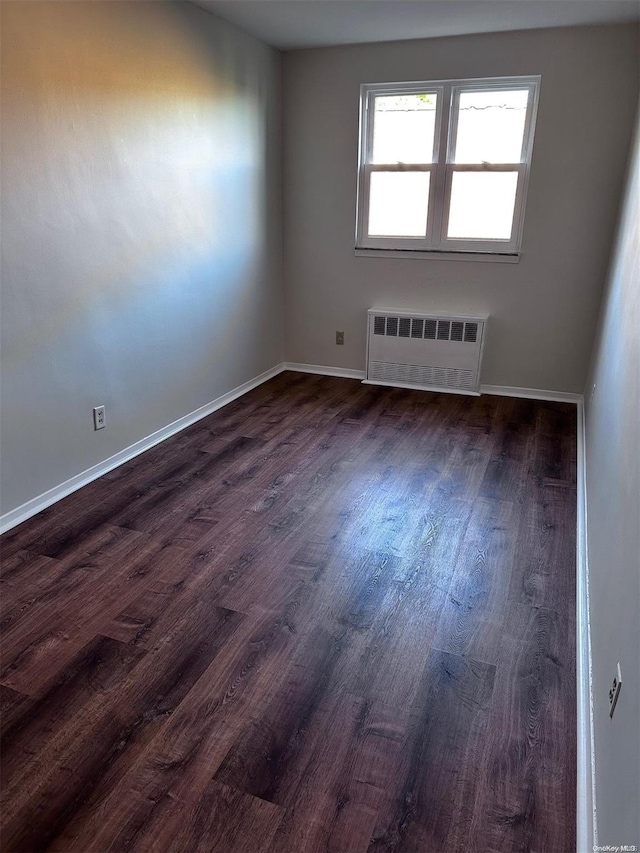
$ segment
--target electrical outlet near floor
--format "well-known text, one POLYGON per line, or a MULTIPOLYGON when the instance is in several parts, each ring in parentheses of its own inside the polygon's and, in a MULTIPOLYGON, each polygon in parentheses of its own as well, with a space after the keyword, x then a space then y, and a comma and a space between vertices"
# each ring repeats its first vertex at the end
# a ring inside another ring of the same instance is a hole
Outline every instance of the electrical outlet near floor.
POLYGON ((106 426, 105 415, 105 405, 93 407, 93 412, 94 430, 98 430, 102 429, 106 426))
POLYGON ((612 717, 614 713, 621 687, 622 680, 620 664, 618 661, 617 666, 616 674, 613 679, 611 687, 609 691, 610 717, 612 717))
POLYGON ((336 345, 344 345, 344 331, 336 331, 336 345))

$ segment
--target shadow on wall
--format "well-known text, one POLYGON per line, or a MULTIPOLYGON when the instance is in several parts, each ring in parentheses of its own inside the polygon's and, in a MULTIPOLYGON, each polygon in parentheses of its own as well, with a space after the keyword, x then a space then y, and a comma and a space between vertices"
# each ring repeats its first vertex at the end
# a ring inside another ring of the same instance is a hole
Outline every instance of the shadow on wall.
MULTIPOLYGON (((57 432, 74 426, 63 409, 113 399, 132 430, 117 443, 125 446, 269 367, 235 334, 238 328, 256 340, 260 339, 268 271, 269 232, 265 130, 269 92, 268 49, 191 5, 176 3, 3 3, 3 243, 3 402, 10 411, 3 422, 6 451, 5 498, 17 490, 19 501, 34 496, 18 484, 49 462, 32 448, 44 442, 64 455, 69 477, 105 455, 92 447, 80 455, 57 432), (56 434, 41 435, 29 421, 45 403, 56 425, 56 434), (144 400, 144 415, 132 412, 144 400), (222 364, 235 374, 225 379, 222 364)), ((60 481, 54 474, 41 483, 49 487, 60 481)))
MULTIPOLYGON (((21 196, 11 193, 5 206, 9 260, 20 257, 24 273, 25 256, 37 233, 37 250, 27 260, 27 272, 60 278, 48 304, 41 306, 47 333, 40 343, 52 343, 73 317, 95 303, 102 313, 107 288, 110 312, 127 303, 141 290, 154 293, 172 285, 175 272, 181 281, 190 269, 197 270, 196 281, 202 281, 210 262, 212 277, 223 285, 230 268, 244 273, 253 262, 258 239, 262 189, 256 171, 261 155, 256 115, 257 101, 242 90, 247 81, 236 81, 212 49, 202 50, 207 67, 193 55, 191 39, 158 45, 150 33, 146 58, 138 45, 131 45, 140 55, 133 66, 113 53, 127 51, 128 15, 110 16, 103 40, 94 37, 104 14, 103 3, 92 4, 78 17, 76 4, 61 3, 50 16, 44 3, 33 23, 46 31, 46 50, 30 50, 31 34, 27 32, 17 52, 29 54, 25 78, 15 88, 5 79, 6 170, 19 177, 21 196)), ((184 15, 167 3, 163 12, 186 24, 184 15)))

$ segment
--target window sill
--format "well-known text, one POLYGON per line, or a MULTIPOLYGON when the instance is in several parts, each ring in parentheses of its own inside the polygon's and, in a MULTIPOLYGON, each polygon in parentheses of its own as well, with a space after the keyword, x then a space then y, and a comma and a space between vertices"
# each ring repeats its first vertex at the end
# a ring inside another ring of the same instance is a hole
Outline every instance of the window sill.
POLYGON ((381 249, 359 248, 355 247, 355 257, 395 258, 458 261, 518 264, 520 260, 520 253, 505 254, 495 253, 426 251, 403 249, 398 250, 390 249, 381 249))

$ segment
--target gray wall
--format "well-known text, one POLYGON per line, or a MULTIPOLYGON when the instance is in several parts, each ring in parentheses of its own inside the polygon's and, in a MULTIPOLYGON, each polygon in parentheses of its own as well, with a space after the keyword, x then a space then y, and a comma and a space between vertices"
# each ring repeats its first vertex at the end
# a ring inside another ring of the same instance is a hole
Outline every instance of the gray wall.
POLYGON ((638 91, 637 28, 630 25, 495 34, 290 52, 284 58, 285 355, 289 361, 362 369, 365 356, 365 311, 370 307, 396 307, 416 310, 487 312, 491 315, 482 382, 582 393, 612 239, 638 91), (359 84, 369 82, 534 74, 543 75, 521 260, 518 265, 472 262, 354 257, 359 84), (335 347, 335 330, 345 330, 345 347, 335 347))
POLYGON ((640 845, 640 683, 640 126, 636 135, 624 209, 605 294, 586 399, 586 468, 593 674, 597 810, 600 845, 640 845), (619 660, 624 681, 613 719, 609 718, 608 690, 619 660))
POLYGON ((6 512, 283 361, 280 186, 280 53, 189 3, 2 2, 2 232, 4 252, 2 274, 2 512, 6 512), (92 431, 92 406, 106 404, 107 429, 92 431))

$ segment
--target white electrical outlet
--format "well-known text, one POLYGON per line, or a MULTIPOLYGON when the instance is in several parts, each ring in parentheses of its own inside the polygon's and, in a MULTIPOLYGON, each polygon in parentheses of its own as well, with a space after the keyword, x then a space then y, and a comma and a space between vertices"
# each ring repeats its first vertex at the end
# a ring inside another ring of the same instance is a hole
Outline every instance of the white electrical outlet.
POLYGON ((106 426, 105 415, 105 405, 93 407, 94 430, 98 430, 102 429, 106 426))
POLYGON ((622 682, 620 663, 618 661, 616 674, 612 681, 612 685, 609 691, 610 713, 610 717, 612 717, 614 712, 620 691, 622 682))

